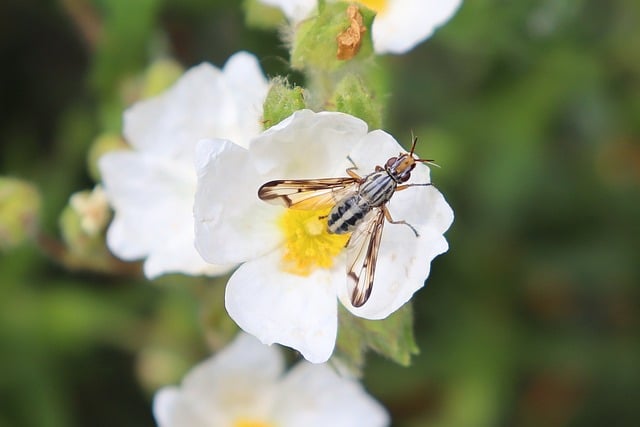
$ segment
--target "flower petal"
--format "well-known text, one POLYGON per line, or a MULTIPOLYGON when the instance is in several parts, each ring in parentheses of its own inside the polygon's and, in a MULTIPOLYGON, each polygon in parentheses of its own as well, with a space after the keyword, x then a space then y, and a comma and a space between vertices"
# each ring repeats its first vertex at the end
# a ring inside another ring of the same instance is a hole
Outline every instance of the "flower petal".
POLYGON ((226 308, 233 320, 245 331, 255 336, 265 344, 279 343, 293 348, 301 352, 306 359, 314 363, 321 363, 326 361, 332 353, 337 333, 337 312, 335 283, 340 280, 344 280, 344 272, 342 268, 328 270, 317 270, 308 277, 301 277, 283 272, 278 268, 282 254, 275 250, 270 254, 244 264, 231 276, 226 289, 226 308))
POLYGON ((389 417, 386 411, 380 404, 367 394, 360 384, 355 381, 338 376, 335 371, 326 365, 316 365, 302 362, 292 368, 282 382, 274 409, 276 424, 285 427, 296 427, 300 426, 311 427, 351 427, 355 426, 368 427, 381 427, 389 425, 389 417))
POLYGON ((268 89, 268 85, 258 66, 255 57, 244 52, 240 52, 231 57, 228 62, 228 70, 221 71, 209 64, 204 63, 190 69, 166 92, 156 97, 137 103, 126 111, 124 117, 124 133, 128 141, 137 149, 191 163, 195 145, 201 138, 212 137, 229 138, 246 145, 249 138, 259 133, 262 107, 268 89), (245 91, 239 88, 238 81, 242 77, 245 81, 245 91), (238 72, 241 67, 245 72, 238 72))
POLYGON ((164 387, 155 394, 153 402, 153 411, 154 417, 159 427, 177 427, 187 425, 191 427, 210 427, 212 424, 212 419, 206 414, 201 414, 181 392, 177 387, 164 387))
POLYGON ((193 225, 192 227, 193 219, 191 216, 188 223, 190 230, 189 234, 185 233, 180 235, 172 235, 170 241, 163 247, 160 246, 151 252, 144 262, 144 272, 145 276, 152 279, 167 273, 183 273, 191 275, 221 275, 229 272, 237 265, 233 264, 214 264, 206 262, 200 255, 195 248, 194 244, 193 225))
POLYGON ((374 172, 377 166, 383 166, 390 157, 394 157, 407 151, 396 141, 394 137, 382 130, 374 130, 366 135, 359 143, 355 145, 349 155, 355 164, 357 168, 356 172, 363 176, 374 172))
POLYGON ((104 155, 99 163, 107 197, 116 212, 107 234, 107 244, 111 251, 120 258, 127 260, 134 260, 147 256, 153 256, 145 264, 145 273, 151 278, 167 272, 184 271, 194 274, 216 274, 229 269, 225 267, 215 266, 204 262, 195 249, 194 244, 193 220, 190 207, 195 187, 193 172, 179 164, 173 164, 157 157, 131 151, 119 151, 104 155), (172 236, 167 239, 167 232, 172 236))
POLYGON ((242 417, 260 419, 266 419, 269 415, 273 397, 273 390, 284 370, 284 360, 278 349, 263 345, 253 337, 241 333, 231 344, 219 353, 196 366, 187 374, 180 388, 173 387, 162 389, 154 400, 154 414, 161 425, 173 426, 196 425, 230 425, 237 418, 242 417))
POLYGON ((244 147, 248 147, 250 139, 261 133, 263 127, 261 122, 263 110, 263 104, 269 87, 256 57, 246 52, 238 52, 229 58, 223 69, 226 84, 234 95, 228 102, 233 102, 233 109, 229 104, 225 109, 225 114, 233 114, 232 118, 226 115, 225 120, 236 125, 235 131, 227 134, 210 135, 217 137, 229 139, 244 147))
POLYGON ((231 57, 222 71, 209 64, 202 64, 189 70, 168 90, 159 96, 137 103, 124 113, 124 134, 135 151, 106 154, 101 160, 100 166, 108 197, 115 211, 115 217, 108 231, 107 240, 110 249, 119 257, 130 260, 146 257, 145 274, 151 278, 169 272, 180 272, 190 274, 219 274, 230 270, 229 262, 224 265, 214 265, 204 262, 194 247, 193 208, 196 185, 193 157, 196 142, 203 137, 232 137, 248 146, 248 139, 260 132, 260 117, 268 86, 255 57, 245 52, 239 52, 231 57))
POLYGON ((167 157, 180 157, 186 162, 198 139, 207 136, 217 136, 218 118, 223 111, 224 104, 219 101, 226 97, 220 70, 208 63, 204 63, 190 69, 169 89, 160 95, 137 103, 124 112, 124 134, 129 143, 137 149, 167 157), (213 96, 203 96, 210 92, 213 96))
POLYGON ((324 112, 316 113, 310 110, 299 110, 251 141, 250 152, 253 164, 266 181, 274 179, 302 179, 346 176, 345 169, 351 165, 347 158, 348 154, 367 134, 367 123, 357 118, 343 113, 333 112, 324 112))
POLYGON ((249 154, 247 150, 229 141, 218 140, 203 140, 198 144, 196 155, 198 182, 194 205, 196 248, 205 260, 220 264, 241 262, 257 257, 274 249, 282 241, 282 234, 277 226, 275 218, 281 213, 283 208, 270 205, 258 199, 257 194, 258 187, 265 182, 256 172, 249 159, 249 154))
POLYGON ((282 374, 284 370, 284 360, 278 348, 264 345, 248 334, 240 333, 234 341, 220 352, 201 363, 192 369, 183 380, 182 388, 192 394, 202 396, 208 402, 216 396, 223 400, 232 385, 244 388, 258 392, 271 386, 282 374))
POLYGON ((375 17, 372 27, 372 36, 375 50, 377 54, 387 53, 400 54, 405 53, 432 35, 436 28, 447 22, 455 13, 461 4, 461 0, 388 0, 386 9, 375 17))

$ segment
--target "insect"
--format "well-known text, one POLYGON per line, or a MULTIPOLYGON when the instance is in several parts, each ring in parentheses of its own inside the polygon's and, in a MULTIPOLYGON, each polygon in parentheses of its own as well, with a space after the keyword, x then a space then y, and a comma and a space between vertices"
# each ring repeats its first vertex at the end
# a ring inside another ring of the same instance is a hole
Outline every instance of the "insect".
POLYGON ((258 191, 259 198, 269 203, 281 205, 291 209, 312 210, 332 207, 327 217, 327 232, 337 234, 352 233, 346 245, 347 255, 347 284, 351 302, 354 307, 361 307, 367 302, 373 287, 376 263, 385 219, 390 223, 407 225, 418 238, 418 231, 410 224, 403 220, 394 221, 386 205, 395 192, 418 186, 428 186, 432 183, 407 184, 411 174, 417 163, 432 163, 434 160, 422 159, 413 156, 417 140, 414 136, 410 151, 388 159, 384 166, 376 166, 375 171, 363 177, 357 174, 355 165, 345 170, 349 177, 294 180, 276 180, 265 183, 258 191))

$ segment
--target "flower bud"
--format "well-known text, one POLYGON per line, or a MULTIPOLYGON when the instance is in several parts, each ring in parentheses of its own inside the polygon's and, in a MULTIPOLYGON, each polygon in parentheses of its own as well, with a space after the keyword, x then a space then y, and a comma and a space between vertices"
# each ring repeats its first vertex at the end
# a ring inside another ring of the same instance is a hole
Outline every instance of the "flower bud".
POLYGON ((264 102, 263 117, 264 128, 267 129, 275 125, 296 111, 306 108, 303 89, 298 86, 291 86, 284 78, 276 78, 271 83, 270 89, 264 102))
POLYGON ((93 253, 102 256, 104 252, 104 245, 103 232, 110 218, 110 212, 105 193, 100 186, 96 186, 92 192, 87 190, 75 193, 70 198, 69 203, 60 216, 59 223, 64 240, 71 252, 78 253, 89 256, 93 253))
POLYGON ((353 74, 348 74, 339 82, 333 95, 332 102, 336 111, 347 113, 357 117, 365 121, 368 125, 370 129, 377 129, 382 127, 382 106, 379 101, 368 87, 364 83, 361 78, 353 74))
POLYGON ((346 2, 337 2, 335 3, 326 3, 316 16, 300 23, 295 34, 291 56, 291 61, 293 68, 329 72, 334 71, 355 60, 361 61, 370 57, 373 53, 370 31, 374 13, 368 9, 351 5, 346 2))

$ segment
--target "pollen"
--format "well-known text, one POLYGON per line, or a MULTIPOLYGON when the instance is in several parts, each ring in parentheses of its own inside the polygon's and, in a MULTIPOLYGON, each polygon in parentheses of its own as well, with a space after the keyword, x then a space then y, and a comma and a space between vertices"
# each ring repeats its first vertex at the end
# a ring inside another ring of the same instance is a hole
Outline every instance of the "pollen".
POLYGON ((307 211, 303 210, 287 209, 279 220, 279 224, 285 236, 284 249, 281 268, 287 272, 306 277, 318 268, 328 268, 332 267, 336 256, 343 250, 349 238, 349 234, 332 234, 327 231, 327 216, 330 209, 307 211))
POLYGON ((246 419, 242 418, 244 419, 239 419, 234 422, 233 427, 272 427, 274 426, 270 423, 269 423, 262 421, 250 419, 246 419))
POLYGON ((358 2, 362 4, 368 8, 378 13, 379 14, 385 11, 387 7, 389 0, 359 0, 358 2))

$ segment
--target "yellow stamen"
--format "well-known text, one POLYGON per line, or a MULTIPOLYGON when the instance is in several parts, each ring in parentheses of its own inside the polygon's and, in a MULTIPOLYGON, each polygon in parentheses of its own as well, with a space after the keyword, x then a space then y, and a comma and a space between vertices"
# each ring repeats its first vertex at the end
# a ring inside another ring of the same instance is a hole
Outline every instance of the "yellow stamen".
POLYGON ((273 424, 262 421, 250 419, 237 419, 233 425, 233 427, 273 427, 273 424))
POLYGON ((281 268, 285 271, 296 275, 307 276, 317 268, 330 268, 333 264, 334 259, 343 249, 349 238, 348 234, 332 234, 327 231, 327 216, 330 209, 310 211, 287 209, 280 219, 279 224, 285 236, 284 251, 281 268))
POLYGON ((357 1, 372 10, 373 10, 379 14, 381 13, 387 8, 389 0, 359 0, 357 1))

